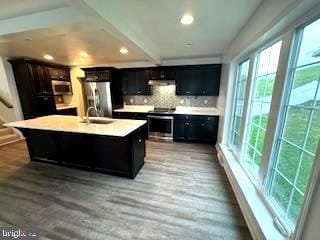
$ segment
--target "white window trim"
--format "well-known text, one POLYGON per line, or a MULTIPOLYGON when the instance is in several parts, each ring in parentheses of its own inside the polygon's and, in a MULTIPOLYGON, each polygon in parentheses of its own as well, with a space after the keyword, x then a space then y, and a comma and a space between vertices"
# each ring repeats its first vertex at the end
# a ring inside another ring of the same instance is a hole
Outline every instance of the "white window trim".
MULTIPOLYGON (((282 45, 279 60, 279 64, 277 74, 276 79, 277 87, 275 84, 275 89, 273 94, 273 98, 277 98, 271 104, 270 112, 277 113, 272 115, 275 121, 271 121, 269 116, 265 146, 266 150, 264 150, 268 155, 264 153, 264 156, 259 174, 259 183, 254 179, 242 165, 240 160, 234 151, 225 145, 221 145, 219 153, 221 156, 226 157, 224 162, 230 163, 227 159, 232 157, 240 166, 244 174, 239 179, 234 173, 234 179, 238 179, 237 184, 241 183, 244 178, 248 179, 256 191, 258 198, 256 198, 252 201, 261 201, 272 217, 277 217, 277 214, 270 203, 265 194, 265 192, 268 182, 264 181, 267 179, 266 173, 268 172, 270 166, 269 161, 271 155, 274 148, 272 147, 273 139, 277 137, 274 133, 279 133, 277 127, 279 127, 277 120, 281 112, 280 109, 283 105, 282 102, 284 98, 282 94, 286 87, 289 81, 284 81, 287 75, 288 63, 293 41, 293 36, 297 29, 297 23, 291 30, 285 33, 282 38, 276 40, 282 40, 282 45), (225 149, 228 149, 228 154, 224 156, 225 149), (268 131, 270 127, 272 131, 268 131)), ((305 192, 305 197, 299 217, 296 224, 294 235, 291 235, 290 239, 300 239, 307 215, 312 196, 315 189, 316 180, 320 177, 320 163, 317 162, 314 167, 310 180, 308 188, 309 190, 305 192)), ((253 79, 253 73, 254 71, 249 68, 249 76, 248 76, 246 93, 251 90, 251 82, 253 79), (250 84, 250 88, 249 90, 248 84, 250 84)), ((256 61, 257 51, 249 56, 251 69, 256 66, 256 61)), ((320 143, 318 146, 318 151, 315 158, 320 160, 320 143)), ((247 204, 250 200, 246 194, 242 193, 245 200, 246 200, 247 204)), ((227 135, 227 144, 230 144, 230 134, 228 134, 224 136, 224 139, 227 135)), ((229 125, 232 118, 232 113, 227 115, 229 125)), ((244 135, 245 124, 240 123, 242 127, 241 130, 244 135)), ((308 21, 305 25, 320 17, 317 16, 308 21)), ((243 111, 243 118, 249 117, 243 109, 243 111)), ((301 19, 298 23, 302 28, 301 19)), ((233 98, 231 104, 233 108, 234 101, 233 98)), ((242 135, 242 140, 240 144, 244 142, 242 135)), ((246 218, 247 222, 251 221, 246 218)), ((243 58, 244 62, 247 58, 243 58)), ((241 145, 241 151, 243 148, 241 145)), ((241 121, 246 121, 245 119, 241 121)))
MULTIPOLYGON (((228 143, 230 146, 234 155, 237 159, 237 156, 241 154, 241 152, 242 144, 240 143, 238 147, 234 146, 232 143, 232 139, 233 129, 232 129, 234 122, 234 117, 236 105, 235 106, 237 95, 237 84, 239 79, 240 71, 240 65, 245 62, 249 60, 249 65, 248 74, 246 82, 246 90, 247 88, 247 87, 250 75, 250 68, 252 60, 250 57, 245 57, 247 58, 242 58, 237 65, 236 70, 234 85, 235 86, 232 91, 233 101, 232 99, 232 104, 231 109, 232 107, 232 112, 230 122, 231 129, 229 133, 228 139, 228 143)), ((242 129, 244 128, 243 123, 243 121, 240 122, 239 140, 243 139, 242 138, 241 134, 243 133, 242 129)), ((242 119, 244 118, 246 106, 245 101, 246 97, 246 93, 245 92, 244 101, 244 106, 242 110, 242 119)))
POLYGON ((256 187, 248 176, 244 169, 234 156, 230 148, 229 149, 226 145, 218 144, 216 146, 218 153, 218 157, 223 166, 241 209, 250 231, 252 235, 253 239, 259 239, 282 240, 287 239, 279 231, 277 227, 274 224, 274 218, 269 209, 265 203, 256 187))

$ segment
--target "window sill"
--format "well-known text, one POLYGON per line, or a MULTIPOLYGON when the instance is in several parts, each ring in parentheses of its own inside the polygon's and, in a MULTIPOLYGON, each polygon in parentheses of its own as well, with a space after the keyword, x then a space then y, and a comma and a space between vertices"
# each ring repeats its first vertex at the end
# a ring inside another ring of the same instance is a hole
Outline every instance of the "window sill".
POLYGON ((241 209, 250 231, 252 235, 253 239, 264 239, 276 240, 288 239, 282 235, 274 224, 274 219, 264 202, 259 195, 254 185, 245 172, 230 150, 227 146, 221 144, 217 144, 216 146, 218 153, 218 157, 220 162, 223 166, 241 209))

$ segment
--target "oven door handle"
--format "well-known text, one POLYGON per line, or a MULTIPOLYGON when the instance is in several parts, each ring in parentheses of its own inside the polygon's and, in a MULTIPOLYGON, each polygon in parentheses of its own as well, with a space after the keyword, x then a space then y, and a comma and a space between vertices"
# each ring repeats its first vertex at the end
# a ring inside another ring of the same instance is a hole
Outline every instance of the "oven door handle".
POLYGON ((164 119, 173 120, 174 119, 173 116, 161 116, 149 115, 146 117, 156 119, 164 119))

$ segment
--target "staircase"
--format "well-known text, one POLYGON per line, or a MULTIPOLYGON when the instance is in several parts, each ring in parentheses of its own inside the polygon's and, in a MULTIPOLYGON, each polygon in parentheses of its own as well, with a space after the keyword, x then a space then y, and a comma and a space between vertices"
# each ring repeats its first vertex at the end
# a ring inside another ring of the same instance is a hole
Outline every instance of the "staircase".
POLYGON ((0 121, 0 146, 15 142, 20 140, 20 136, 14 133, 12 129, 5 127, 2 124, 4 123, 0 121))

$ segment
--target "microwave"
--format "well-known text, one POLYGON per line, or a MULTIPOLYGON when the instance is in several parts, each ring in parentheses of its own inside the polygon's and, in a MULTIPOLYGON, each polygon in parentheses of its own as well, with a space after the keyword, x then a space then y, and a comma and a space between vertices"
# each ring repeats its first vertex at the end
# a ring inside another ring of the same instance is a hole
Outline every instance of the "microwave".
POLYGON ((52 85, 53 93, 55 95, 72 95, 72 89, 71 82, 69 81, 61 81, 53 80, 51 81, 52 85))

